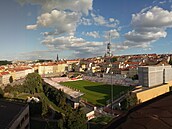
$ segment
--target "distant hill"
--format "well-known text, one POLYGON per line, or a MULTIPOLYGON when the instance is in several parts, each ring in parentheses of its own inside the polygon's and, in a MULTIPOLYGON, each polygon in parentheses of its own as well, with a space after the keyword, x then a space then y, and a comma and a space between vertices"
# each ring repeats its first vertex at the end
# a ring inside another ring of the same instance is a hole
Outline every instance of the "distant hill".
POLYGON ((52 62, 54 60, 50 60, 40 59, 34 62, 38 63, 47 62, 52 62))

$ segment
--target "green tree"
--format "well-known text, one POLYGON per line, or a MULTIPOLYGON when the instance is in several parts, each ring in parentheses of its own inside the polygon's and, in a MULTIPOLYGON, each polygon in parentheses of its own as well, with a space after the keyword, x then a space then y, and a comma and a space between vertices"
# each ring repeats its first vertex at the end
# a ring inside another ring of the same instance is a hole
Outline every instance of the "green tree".
POLYGON ((12 64, 12 62, 11 61, 3 60, 1 61, 0 62, 0 66, 3 65, 12 64))
POLYGON ((40 101, 42 101, 42 116, 48 113, 48 104, 46 102, 44 98, 40 101))
POLYGON ((5 87, 4 92, 8 92, 9 93, 15 89, 10 85, 9 84, 5 87))
POLYGON ((128 93, 127 96, 126 100, 127 102, 126 106, 128 107, 126 107, 127 109, 132 107, 136 105, 138 102, 136 95, 131 93, 128 93))
POLYGON ((124 99, 121 103, 121 109, 123 110, 127 110, 131 108, 132 107, 133 107, 138 104, 138 101, 136 95, 129 92, 126 94, 126 99, 124 99))
POLYGON ((13 78, 14 77, 10 76, 9 81, 11 84, 13 82, 13 78))
POLYGON ((29 73, 26 77, 26 78, 24 82, 24 86, 28 88, 30 93, 32 93, 30 94, 39 93, 43 91, 42 84, 42 80, 41 76, 37 73, 29 73))
POLYGON ((172 65, 172 60, 170 58, 169 64, 172 65))
POLYGON ((57 128, 60 129, 64 129, 64 124, 63 126, 64 122, 63 119, 59 119, 57 122, 57 128))
POLYGON ((118 60, 117 59, 116 57, 112 57, 110 60, 110 62, 114 62, 118 60))
POLYGON ((75 72, 76 68, 77 65, 75 64, 77 63, 73 63, 72 66, 72 71, 75 72))
POLYGON ((66 116, 66 125, 67 127, 65 128, 70 129, 86 129, 87 127, 86 122, 86 118, 84 113, 80 110, 75 110, 77 111, 72 111, 72 112, 67 115, 69 116, 66 116))
MULTIPOLYGON (((64 93, 64 91, 63 93, 60 89, 59 91, 58 96, 59 101, 58 99, 58 106, 62 108, 64 108, 64 107, 66 104, 66 97, 64 93)), ((56 95, 56 97, 57 97, 57 96, 56 95)))

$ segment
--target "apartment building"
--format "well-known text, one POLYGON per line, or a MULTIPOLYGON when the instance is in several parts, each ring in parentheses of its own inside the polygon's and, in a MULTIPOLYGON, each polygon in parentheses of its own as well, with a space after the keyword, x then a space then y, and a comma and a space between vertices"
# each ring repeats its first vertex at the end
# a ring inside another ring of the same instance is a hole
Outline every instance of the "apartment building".
POLYGON ((51 74, 60 73, 64 73, 67 69, 67 64, 65 63, 59 63, 57 64, 47 64, 38 66, 38 73, 41 75, 51 74))
POLYGON ((145 87, 150 87, 160 85, 166 83, 167 83, 172 80, 172 69, 171 65, 166 65, 168 66, 142 66, 138 68, 139 82, 139 84, 145 87))
POLYGON ((11 76, 9 72, 1 72, 0 75, 0 84, 4 84, 5 85, 10 83, 9 80, 10 76, 11 76))

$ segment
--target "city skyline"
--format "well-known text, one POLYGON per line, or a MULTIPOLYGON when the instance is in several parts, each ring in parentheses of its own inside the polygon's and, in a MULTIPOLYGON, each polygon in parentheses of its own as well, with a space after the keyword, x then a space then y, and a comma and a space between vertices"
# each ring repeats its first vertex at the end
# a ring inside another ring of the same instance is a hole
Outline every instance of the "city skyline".
POLYGON ((142 1, 133 0, 129 1, 125 0, 115 0, 117 1, 109 0, 105 1, 101 0, 69 0, 60 1, 62 0, 2 0, 0 7, 0 15, 1 19, 0 23, 0 36, 1 34, 0 43, 1 47, 0 54, 0 59, 17 60, 52 59, 56 59, 57 52, 60 58, 78 58, 94 56, 103 56, 106 50, 106 45, 108 41, 108 33, 111 32, 112 43, 112 53, 115 55, 127 54, 156 53, 172 53, 172 29, 171 31, 172 23, 172 0, 168 0, 160 1, 156 0, 142 1))

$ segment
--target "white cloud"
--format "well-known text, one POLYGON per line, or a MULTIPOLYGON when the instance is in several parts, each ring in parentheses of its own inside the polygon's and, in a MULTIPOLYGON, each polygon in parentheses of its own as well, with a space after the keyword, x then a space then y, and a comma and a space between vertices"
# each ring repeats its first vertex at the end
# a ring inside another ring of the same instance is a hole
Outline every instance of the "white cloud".
POLYGON ((114 22, 116 20, 113 18, 109 18, 109 22, 114 22))
POLYGON ((117 28, 119 24, 119 21, 118 20, 113 18, 105 19, 106 18, 100 15, 97 15, 93 13, 91 13, 90 16, 90 18, 88 18, 82 17, 80 21, 80 24, 87 25, 91 25, 102 26, 112 28, 117 28))
POLYGON ((129 31, 126 35, 125 33, 125 38, 130 41, 137 42, 147 42, 154 41, 162 37, 164 37, 165 38, 167 34, 166 32, 162 30, 163 31, 153 32, 143 32, 139 33, 135 31, 129 31))
POLYGON ((64 11, 67 10, 68 10, 76 12, 82 12, 84 14, 88 15, 89 10, 93 10, 92 9, 93 0, 17 0, 22 4, 34 4, 41 5, 42 9, 45 12, 43 13, 48 12, 49 12, 55 9, 64 11))
POLYGON ((88 36, 95 38, 100 38, 99 32, 94 31, 92 32, 85 32, 87 33, 83 32, 82 34, 88 36))
POLYGON ((99 15, 97 17, 96 15, 92 13, 91 16, 92 14, 93 20, 94 20, 96 24, 101 25, 105 25, 107 22, 104 17, 99 15))
POLYGON ((69 50, 74 51, 77 57, 82 57, 91 55, 95 55, 99 53, 102 53, 103 55, 103 51, 100 49, 104 49, 105 47, 104 48, 104 43, 102 42, 98 42, 94 41, 92 42, 86 41, 86 40, 82 38, 78 38, 74 36, 64 36, 58 37, 48 36, 42 41, 42 45, 43 44, 49 48, 51 50, 65 51, 69 50))
POLYGON ((97 15, 92 13, 91 14, 93 21, 94 24, 100 26, 104 26, 112 28, 117 27, 117 26, 119 23, 119 21, 112 18, 111 18, 107 20, 102 16, 101 15, 97 15))
POLYGON ((147 6, 149 7, 144 8, 139 12, 142 13, 143 13, 147 11, 153 7, 151 6, 147 6))
POLYGON ((16 55, 21 59, 26 60, 30 60, 45 59, 53 59, 57 58, 55 57, 57 53, 57 51, 47 50, 43 50, 39 51, 35 51, 27 52, 19 53, 19 55, 16 55))
POLYGON ((34 30, 37 29, 37 25, 28 25, 27 24, 26 29, 30 30, 34 30))
POLYGON ((132 15, 132 19, 131 24, 133 28, 133 30, 125 34, 126 41, 124 41, 122 45, 130 47, 140 47, 144 48, 149 47, 151 43, 156 41, 161 38, 165 38, 167 35, 166 29, 172 27, 172 11, 165 10, 159 7, 155 6, 155 7, 149 9, 148 11, 146 8, 144 13, 143 9, 140 13, 134 14, 132 15))
POLYGON ((159 4, 165 4, 166 2, 166 0, 162 1, 160 1, 159 4))
POLYGON ((172 11, 169 11, 156 6, 154 7, 149 7, 142 10, 141 11, 140 13, 134 14, 132 16, 131 24, 133 28, 134 29, 130 31, 124 35, 126 40, 121 43, 115 44, 113 46, 115 50, 123 50, 133 48, 143 48, 143 50, 150 50, 151 43, 152 43, 160 39, 161 38, 165 38, 167 35, 166 29, 172 27, 172 11))
POLYGON ((143 27, 151 27, 151 28, 155 27, 159 28, 172 26, 172 12, 167 10, 161 9, 163 8, 158 7, 154 6, 156 7, 151 8, 149 11, 141 13, 135 14, 132 15, 132 24, 135 28, 140 27, 138 28, 143 27))
POLYGON ((66 32, 71 33, 69 32, 74 32, 76 28, 77 24, 78 20, 79 22, 80 15, 78 13, 74 12, 68 12, 62 11, 54 10, 49 13, 45 13, 38 17, 37 16, 37 21, 35 25, 29 25, 25 28, 30 29, 35 29, 39 27, 54 28, 57 35, 58 34, 64 33, 66 32))
POLYGON ((105 39, 109 39, 109 33, 111 38, 111 39, 115 39, 120 37, 120 35, 116 29, 112 29, 114 30, 105 31, 104 39, 105 37, 105 39))
MULTIPOLYGON (((87 41, 85 39, 81 38, 75 37, 75 32, 79 24, 88 25, 93 25, 107 27, 111 28, 115 28, 119 25, 119 21, 111 17, 106 19, 106 18, 100 15, 95 14, 91 13, 92 8, 93 4, 93 0, 18 0, 22 4, 32 4, 38 5, 42 8, 41 13, 37 18, 35 22, 35 23, 26 26, 26 29, 33 30, 41 28, 47 28, 51 31, 41 32, 41 33, 44 37, 42 38, 44 38, 41 43, 46 46, 48 50, 55 51, 73 51, 76 55, 78 57, 93 55, 100 54, 104 54, 105 48, 104 44, 103 42, 87 41)), ((90 36, 96 38, 100 38, 100 36, 98 32, 94 31, 92 32, 88 32, 84 33, 85 35, 90 36)), ((111 38, 115 38, 119 37, 119 33, 114 29, 111 33, 111 38)), ((37 57, 36 53, 34 57, 37 57)), ((42 52, 37 52, 40 53, 42 52)))
POLYGON ((84 25, 92 25, 92 21, 93 20, 82 17, 80 23, 82 23, 84 25))
MULTIPOLYGON (((41 32, 44 33, 44 36, 51 35, 58 35, 64 33, 66 33, 70 35, 71 33, 75 33, 77 27, 81 18, 84 16, 88 15, 90 10, 92 10, 93 0, 17 0, 22 4, 31 4, 40 5, 42 9, 41 13, 43 13, 41 15, 37 17, 37 20, 35 24, 25 26, 27 27, 25 28, 31 30, 36 29, 42 27, 54 29, 50 32, 41 32)), ((90 24, 89 20, 83 19, 85 24, 90 24)))

